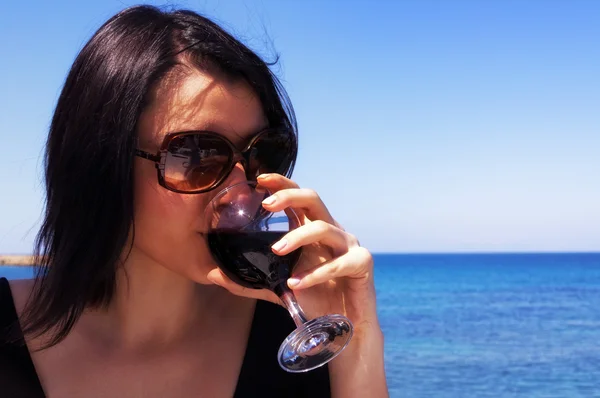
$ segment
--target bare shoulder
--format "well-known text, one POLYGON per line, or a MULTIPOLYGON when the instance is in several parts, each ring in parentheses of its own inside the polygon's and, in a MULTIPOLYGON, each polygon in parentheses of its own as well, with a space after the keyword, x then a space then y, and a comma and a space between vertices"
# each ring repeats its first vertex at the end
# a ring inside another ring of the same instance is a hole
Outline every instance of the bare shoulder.
POLYGON ((32 291, 34 284, 34 279, 21 279, 19 280, 10 280, 9 283, 13 299, 17 313, 20 315, 32 291))

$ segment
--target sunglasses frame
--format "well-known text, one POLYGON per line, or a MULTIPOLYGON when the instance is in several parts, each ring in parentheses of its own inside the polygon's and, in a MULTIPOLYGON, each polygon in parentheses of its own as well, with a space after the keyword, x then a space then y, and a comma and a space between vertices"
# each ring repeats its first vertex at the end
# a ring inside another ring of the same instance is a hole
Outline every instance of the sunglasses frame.
MULTIPOLYGON (((155 163, 159 185, 166 189, 177 193, 186 194, 198 194, 210 191, 218 187, 230 174, 237 163, 242 162, 245 170, 247 179, 250 179, 248 166, 250 152, 254 144, 263 136, 273 132, 288 136, 292 141, 293 150, 287 170, 293 165, 297 154, 297 142, 295 134, 290 129, 276 128, 267 128, 259 132, 253 136, 243 150, 239 150, 231 141, 222 135, 212 131, 204 130, 194 130, 175 132, 166 134, 160 146, 159 151, 155 154, 136 148, 135 153, 136 156, 149 160, 155 163), (187 135, 198 135, 198 134, 220 139, 225 142, 231 151, 231 156, 230 165, 226 168, 226 172, 208 187, 199 190, 187 191, 179 190, 175 188, 167 186, 165 179, 165 170, 169 144, 175 138, 187 135)), ((285 170, 279 170, 275 172, 285 172, 285 170)))

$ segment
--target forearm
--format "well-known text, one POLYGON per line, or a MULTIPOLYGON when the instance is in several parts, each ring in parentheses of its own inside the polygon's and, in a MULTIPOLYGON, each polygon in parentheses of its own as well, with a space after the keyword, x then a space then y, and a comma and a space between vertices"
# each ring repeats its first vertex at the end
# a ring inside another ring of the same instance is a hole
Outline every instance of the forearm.
POLYGON ((372 398, 389 397, 385 376, 384 361, 384 339, 378 321, 373 322, 367 322, 355 326, 355 334, 351 342, 339 356, 329 364, 332 394, 333 398, 367 397, 372 398))

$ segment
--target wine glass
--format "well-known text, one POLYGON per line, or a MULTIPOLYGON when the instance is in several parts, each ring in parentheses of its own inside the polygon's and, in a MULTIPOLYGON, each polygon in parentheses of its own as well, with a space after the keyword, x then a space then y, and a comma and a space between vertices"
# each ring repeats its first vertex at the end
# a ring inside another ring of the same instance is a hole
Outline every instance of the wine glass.
POLYGON ((225 275, 238 284, 248 288, 261 289, 269 289, 278 295, 287 308, 297 327, 281 344, 278 354, 279 365, 286 371, 296 373, 309 371, 325 364, 337 356, 348 345, 353 333, 353 327, 349 319, 342 315, 327 315, 308 321, 287 282, 301 255, 302 248, 297 249, 288 254, 280 256, 272 252, 271 246, 291 230, 300 226, 300 222, 295 212, 290 207, 282 211, 271 212, 263 208, 262 201, 272 194, 267 189, 254 182, 246 181, 227 187, 216 195, 206 207, 205 216, 208 246, 219 267, 225 275))

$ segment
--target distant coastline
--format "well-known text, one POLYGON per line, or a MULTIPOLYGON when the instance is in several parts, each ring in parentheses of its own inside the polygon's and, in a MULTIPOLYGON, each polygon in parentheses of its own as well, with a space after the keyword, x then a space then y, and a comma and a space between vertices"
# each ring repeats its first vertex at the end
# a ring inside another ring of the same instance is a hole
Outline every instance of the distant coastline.
POLYGON ((30 255, 0 255, 0 265, 24 266, 30 266, 35 264, 34 256, 30 255))

